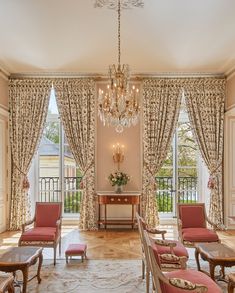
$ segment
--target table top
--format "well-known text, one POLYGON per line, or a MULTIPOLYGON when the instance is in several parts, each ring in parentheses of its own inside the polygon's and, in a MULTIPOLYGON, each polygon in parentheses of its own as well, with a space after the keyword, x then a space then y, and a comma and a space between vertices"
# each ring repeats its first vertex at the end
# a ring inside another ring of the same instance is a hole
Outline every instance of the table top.
POLYGON ((0 266, 2 266, 12 264, 12 265, 29 263, 42 252, 43 248, 39 247, 33 247, 26 246, 22 247, 13 247, 11 248, 1 255, 0 256, 0 266))
POLYGON ((97 195, 100 196, 140 196, 141 194, 141 192, 139 192, 133 191, 135 192, 126 191, 121 193, 109 192, 105 191, 103 192, 97 192, 97 195))
POLYGON ((201 253, 207 257, 208 259, 215 260, 222 260, 231 261, 231 262, 235 261, 235 250, 234 250, 226 245, 221 243, 198 243, 196 244, 195 245, 196 249, 198 249, 199 253, 201 253))

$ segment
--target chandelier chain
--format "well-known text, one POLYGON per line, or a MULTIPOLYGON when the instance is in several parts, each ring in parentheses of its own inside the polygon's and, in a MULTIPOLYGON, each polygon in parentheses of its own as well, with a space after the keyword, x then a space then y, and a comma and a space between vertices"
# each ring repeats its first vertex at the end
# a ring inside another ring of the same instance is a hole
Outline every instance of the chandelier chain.
POLYGON ((120 21, 121 23, 120 19, 121 21, 121 7, 120 0, 118 0, 118 64, 120 67, 121 55, 121 36, 120 29, 121 31, 120 25, 121 27, 120 21))

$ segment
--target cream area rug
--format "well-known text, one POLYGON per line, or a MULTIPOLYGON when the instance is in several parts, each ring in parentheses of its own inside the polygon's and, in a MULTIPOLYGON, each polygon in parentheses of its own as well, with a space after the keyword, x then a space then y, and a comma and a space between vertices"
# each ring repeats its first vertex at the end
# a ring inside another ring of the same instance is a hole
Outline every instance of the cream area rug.
MULTIPOLYGON (((27 292, 34 293, 115 293, 145 293, 145 282, 141 276, 141 260, 85 260, 83 264, 78 260, 73 259, 67 266, 65 260, 58 260, 56 266, 53 265, 52 260, 44 260, 41 272, 41 277, 42 279, 41 284, 37 284, 37 280, 34 279, 28 283, 27 292)), ((192 269, 196 269, 196 265, 194 260, 189 260, 188 264, 188 268, 192 269)), ((227 292, 227 284, 223 282, 219 282, 220 287, 222 288, 223 292, 227 292)), ((30 275, 35 273, 37 266, 30 267, 30 275)), ((203 262, 201 264, 204 270, 208 268, 207 263, 203 262)), ((16 293, 19 293, 20 291, 16 289, 16 293)))
MULTIPOLYGON (((141 277, 141 260, 87 260, 82 263, 77 260, 72 260, 67 266, 64 260, 59 260, 55 267, 52 263, 52 260, 44 260, 41 272, 41 277, 42 279, 41 284, 37 284, 37 280, 34 279, 28 283, 27 292, 34 293, 68 293, 66 292, 75 293, 145 293, 145 284, 141 277)), ((35 272, 36 267, 32 267, 31 274, 35 272)))

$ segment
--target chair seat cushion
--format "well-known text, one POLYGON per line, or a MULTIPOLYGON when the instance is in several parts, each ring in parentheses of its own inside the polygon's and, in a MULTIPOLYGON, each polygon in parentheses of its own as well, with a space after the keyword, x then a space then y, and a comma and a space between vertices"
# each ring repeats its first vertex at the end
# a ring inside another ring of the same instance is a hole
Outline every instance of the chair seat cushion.
MULTIPOLYGON (((222 291, 219 287, 210 277, 203 273, 195 270, 191 270, 187 269, 189 270, 179 270, 165 273, 166 278, 177 278, 184 279, 193 283, 205 285, 208 289, 207 293, 222 293, 222 291)), ((161 282, 162 292, 163 293, 176 293, 191 292, 186 290, 174 287, 165 283, 161 282)))
POLYGON ((65 253, 67 255, 82 255, 86 252, 87 246, 86 244, 70 244, 66 250, 65 253))
MULTIPOLYGON (((184 256, 188 258, 188 252, 186 248, 185 248, 181 242, 172 240, 167 240, 167 242, 177 243, 176 244, 176 245, 173 249, 175 255, 178 256, 184 256)), ((166 246, 159 245, 155 244, 157 251, 160 255, 163 254, 171 254, 171 252, 170 247, 166 246)))
POLYGON ((35 227, 24 232, 21 236, 21 241, 55 241, 56 239, 56 228, 52 227, 35 227))
POLYGON ((215 242, 219 240, 218 235, 212 230, 210 230, 206 228, 183 228, 182 231, 183 240, 185 241, 194 242, 215 242))

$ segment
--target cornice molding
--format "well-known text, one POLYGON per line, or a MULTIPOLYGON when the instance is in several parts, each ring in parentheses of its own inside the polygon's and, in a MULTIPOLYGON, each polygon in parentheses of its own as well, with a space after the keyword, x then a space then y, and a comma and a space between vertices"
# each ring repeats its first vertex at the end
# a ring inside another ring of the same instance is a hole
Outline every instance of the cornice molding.
MULTIPOLYGON (((96 73, 89 73, 61 72, 49 72, 41 73, 33 72, 31 73, 14 73, 10 75, 10 78, 92 78, 96 80, 107 80, 109 79, 107 75, 108 74, 96 73)), ((184 72, 168 72, 150 73, 146 73, 132 72, 131 77, 131 79, 138 79, 140 80, 146 78, 185 78, 208 77, 218 77, 223 78, 227 76, 223 73, 197 72, 188 73, 184 72)))

